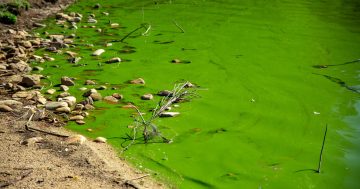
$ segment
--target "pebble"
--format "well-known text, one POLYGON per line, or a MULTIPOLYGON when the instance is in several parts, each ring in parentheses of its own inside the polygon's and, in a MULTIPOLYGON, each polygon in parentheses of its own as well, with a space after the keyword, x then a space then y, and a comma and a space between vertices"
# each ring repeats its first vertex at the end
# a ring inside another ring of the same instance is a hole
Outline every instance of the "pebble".
POLYGON ((33 71, 43 71, 45 69, 39 66, 35 66, 34 68, 33 66, 33 71))
POLYGON ((98 101, 102 99, 102 97, 100 93, 93 93, 89 96, 95 101, 98 101))
POLYGON ((90 104, 86 104, 84 107, 85 110, 93 110, 96 108, 90 104))
POLYGON ((61 98, 63 98, 71 95, 69 94, 71 93, 65 92, 61 93, 56 97, 61 98))
POLYGON ((86 87, 82 87, 78 89, 81 91, 86 91, 88 89, 86 87))
POLYGON ((112 58, 105 62, 108 63, 116 63, 121 62, 121 58, 117 57, 113 57, 115 58, 112 58))
POLYGON ((97 83, 95 81, 91 80, 86 80, 85 83, 85 85, 95 85, 97 83))
POLYGON ((120 100, 123 99, 123 95, 118 93, 114 93, 111 95, 115 98, 120 100))
POLYGON ((15 100, 1 100, 0 103, 0 105, 4 105, 14 108, 14 107, 18 108, 16 107, 20 107, 24 104, 23 103, 15 100))
POLYGON ((89 132, 93 132, 93 129, 89 128, 86 130, 89 132))
POLYGON ((171 97, 172 95, 172 91, 167 90, 163 90, 161 91, 160 91, 156 94, 159 96, 167 96, 171 97))
POLYGON ((179 115, 181 113, 177 112, 164 112, 160 114, 160 117, 174 117, 179 115))
POLYGON ((29 138, 21 142, 22 145, 28 145, 28 146, 33 144, 42 142, 43 140, 43 138, 41 137, 32 137, 30 138, 29 138))
POLYGON ((59 107, 61 108, 57 108, 55 111, 59 113, 70 113, 71 109, 68 107, 59 107))
POLYGON ((102 15, 103 13, 106 17, 107 16, 110 14, 108 12, 102 12, 102 15))
POLYGON ((0 105, 0 112, 11 112, 14 110, 12 108, 8 106, 3 104, 4 105, 0 105))
POLYGON ((96 89, 99 90, 103 90, 107 89, 107 87, 103 85, 100 86, 96 89))
POLYGON ((79 125, 84 125, 86 122, 82 120, 76 120, 75 122, 79 125))
POLYGON ((83 116, 79 115, 74 115, 76 116, 72 116, 68 119, 71 121, 82 120, 85 118, 83 116))
POLYGON ((97 137, 94 141, 94 142, 101 143, 106 143, 107 139, 103 137, 97 137))
POLYGON ((105 52, 105 50, 103 49, 99 49, 95 51, 92 53, 92 56, 98 56, 105 52))
POLYGON ((141 99, 144 100, 152 100, 153 99, 153 95, 151 94, 145 94, 141 96, 141 99))
POLYGON ((97 20, 93 18, 89 18, 87 22, 90 23, 97 23, 97 20))
POLYGON ((106 96, 106 98, 105 96, 103 100, 109 103, 117 103, 118 101, 118 99, 112 96, 106 96))
POLYGON ((40 85, 40 77, 42 76, 38 75, 25 75, 25 77, 24 75, 20 84, 24 86, 25 87, 31 87, 36 85, 40 85))
POLYGON ((83 110, 85 106, 82 104, 76 104, 75 109, 76 110, 83 110))
POLYGON ((86 140, 86 138, 82 135, 77 135, 79 134, 70 136, 68 138, 67 137, 65 141, 69 144, 80 144, 80 145, 84 143, 86 140))
POLYGON ((181 60, 179 59, 174 59, 170 62, 175 63, 181 63, 181 60))
POLYGON ((67 103, 68 103, 69 106, 71 106, 75 105, 76 101, 76 97, 72 96, 68 96, 63 98, 59 101, 63 101, 67 103))
POLYGON ((65 85, 60 85, 60 90, 63 91, 68 91, 69 89, 69 87, 65 85))
POLYGON ((116 28, 120 26, 118 23, 113 23, 109 26, 111 26, 111 28, 116 28))
POLYGON ((145 83, 144 79, 140 78, 136 78, 138 79, 131 80, 130 83, 133 84, 145 84, 145 83))
POLYGON ((71 86, 75 85, 74 81, 70 78, 66 76, 63 76, 61 79, 61 83, 62 85, 71 86))

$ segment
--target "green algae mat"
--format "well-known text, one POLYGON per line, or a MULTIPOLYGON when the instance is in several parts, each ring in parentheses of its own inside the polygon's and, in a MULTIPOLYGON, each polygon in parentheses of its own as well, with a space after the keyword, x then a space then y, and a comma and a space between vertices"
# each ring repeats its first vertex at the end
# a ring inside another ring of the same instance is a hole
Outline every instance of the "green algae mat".
POLYGON ((355 0, 331 0, 321 1, 299 0, 267 1, 237 0, 110 0, 105 1, 83 0, 68 8, 66 12, 79 12, 84 16, 77 29, 57 26, 54 19, 47 20, 48 27, 37 31, 65 35, 76 34, 74 41, 75 47, 68 48, 82 57, 77 65, 70 64, 64 55, 38 51, 39 56, 47 53, 57 59, 40 65, 46 68, 41 74, 49 75, 52 82, 57 85, 63 75, 77 78, 75 85, 69 91, 80 99, 82 92, 78 89, 82 87, 85 80, 90 79, 108 88, 99 92, 104 96, 119 92, 125 96, 118 104, 95 103, 96 110, 91 112, 84 125, 69 123, 68 127, 91 138, 103 135, 120 152, 129 141, 125 138, 131 131, 134 110, 121 108, 128 103, 135 103, 144 113, 156 106, 160 96, 145 102, 139 97, 146 93, 156 94, 159 90, 170 89, 179 81, 189 81, 201 87, 197 98, 172 109, 181 113, 179 117, 159 119, 155 122, 163 135, 173 140, 170 144, 154 142, 146 144, 137 142, 121 155, 138 167, 148 171, 174 188, 335 188, 360 188, 360 93, 360 18, 360 3, 355 0), (320 151, 326 124, 328 129, 323 153, 320 173, 314 173, 318 166, 320 151), (145 85, 129 85, 126 81, 140 77, 147 81, 145 85), (105 60, 119 56, 123 62, 106 65, 105 60), (101 48, 106 50, 101 56, 93 57, 90 53, 101 48), (87 16, 95 14, 96 24, 87 23, 87 16), (174 58, 184 61, 178 64, 170 63, 174 58), (110 28, 113 23, 119 23, 118 27, 110 28), (96 3, 102 5, 97 9, 93 8, 96 3), (105 43, 113 43, 106 48, 105 43), (94 132, 87 132, 90 127, 94 132))

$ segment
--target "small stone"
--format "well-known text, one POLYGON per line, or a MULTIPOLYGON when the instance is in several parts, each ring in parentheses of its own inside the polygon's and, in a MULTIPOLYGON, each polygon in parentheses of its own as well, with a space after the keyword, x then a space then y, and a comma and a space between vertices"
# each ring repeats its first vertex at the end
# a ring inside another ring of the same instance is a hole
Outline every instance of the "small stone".
POLYGON ((160 114, 160 117, 174 117, 179 115, 181 113, 177 112, 164 112, 160 114))
POLYGON ((75 85, 74 81, 70 78, 66 76, 63 76, 61 79, 61 83, 62 85, 71 86, 75 85))
POLYGON ((29 145, 27 146, 32 145, 36 143, 39 143, 43 141, 43 138, 41 137, 32 137, 30 138, 29 138, 21 142, 22 145, 29 145))
POLYGON ((1 105, 0 106, 0 112, 11 112, 14 110, 12 108, 4 104, 3 104, 1 105))
POLYGON ((119 100, 123 99, 123 95, 118 93, 113 93, 112 96, 117 99, 119 100))
POLYGON ((82 135, 71 135, 73 136, 69 136, 65 141, 69 144, 80 144, 80 145, 84 143, 86 140, 86 138, 82 135))
POLYGON ((40 75, 25 75, 25 77, 24 75, 20 84, 26 87, 31 87, 35 85, 40 85, 40 75))
POLYGON ((27 48, 31 48, 32 46, 31 42, 29 41, 23 41, 22 45, 27 48))
POLYGON ((174 59, 170 62, 175 63, 181 63, 181 60, 179 59, 174 59))
POLYGON ((60 90, 63 91, 68 91, 69 89, 69 87, 65 85, 60 85, 60 90))
POLYGON ((145 84, 145 83, 144 79, 140 78, 136 78, 138 79, 131 80, 130 83, 133 84, 145 84))
POLYGON ((133 109, 137 106, 132 105, 134 104, 129 103, 129 104, 122 106, 122 108, 127 109, 133 109))
POLYGON ((82 120, 76 120, 75 122, 79 125, 84 125, 86 122, 82 120))
POLYGON ((103 85, 100 86, 96 89, 99 90, 103 90, 107 89, 107 87, 103 85))
POLYGON ((33 71, 43 71, 45 69, 39 66, 34 66, 33 69, 33 71))
POLYGON ((109 103, 113 103, 111 104, 116 103, 118 102, 118 99, 112 96, 106 96, 106 98, 105 96, 103 100, 109 103))
POLYGON ((47 101, 47 99, 46 98, 42 96, 38 96, 36 100, 38 103, 45 105, 47 101))
POLYGON ((90 128, 88 128, 87 130, 88 132, 92 132, 94 131, 90 128))
POLYGON ((54 89, 49 89, 45 92, 48 94, 53 94, 57 91, 54 89))
POLYGON ((159 96, 166 96, 171 97, 172 95, 172 91, 167 90, 163 90, 161 91, 160 91, 156 94, 159 96))
POLYGON ((110 14, 107 12, 102 12, 103 15, 108 16, 110 14))
POLYGON ((69 94, 71 93, 65 92, 61 93, 56 97, 61 98, 63 98, 71 95, 69 94))
POLYGON ((75 110, 83 110, 85 106, 82 104, 76 104, 75 106, 75 110))
POLYGON ((98 28, 96 31, 100 33, 102 32, 102 29, 98 28))
POLYGON ((106 143, 107 139, 103 137, 97 137, 94 141, 94 142, 101 143, 106 143))
POLYGON ((111 23, 110 27, 111 25, 111 28, 116 28, 120 26, 118 23, 111 23))
POLYGON ((110 43, 106 43, 105 46, 108 47, 112 46, 114 44, 110 43))
POLYGON ((76 97, 72 96, 69 96, 65 97, 59 100, 65 102, 68 104, 68 106, 72 107, 71 106, 75 105, 76 101, 76 97))
POLYGON ((96 108, 90 104, 86 104, 84 107, 85 110, 93 110, 96 108))
POLYGON ((103 49, 99 49, 95 51, 92 53, 92 56, 98 56, 105 52, 105 50, 103 49))
POLYGON ((85 83, 85 85, 95 85, 97 83, 95 81, 91 80, 86 80, 85 83))
POLYGON ((179 104, 175 104, 174 103, 173 107, 177 108, 181 106, 179 104))
POLYGON ((23 104, 24 103, 14 100, 1 100, 0 103, 0 105, 4 105, 8 106, 12 108, 17 108, 22 106, 23 104))
POLYGON ((89 117, 87 116, 91 115, 87 112, 82 112, 81 115, 85 117, 89 117))
POLYGON ((102 99, 102 97, 100 93, 93 93, 89 96, 95 101, 98 101, 102 99))
POLYGON ((82 120, 84 119, 84 117, 80 115, 75 115, 77 116, 72 116, 68 119, 71 121, 82 120))
POLYGON ((96 9, 98 9, 102 6, 98 3, 94 5, 95 10, 96 9))
POLYGON ((116 63, 121 62, 121 58, 117 57, 113 57, 115 58, 112 58, 105 62, 108 63, 116 63))
POLYGON ((141 96, 141 99, 144 100, 152 100, 153 99, 153 95, 151 94, 145 94, 141 96))
POLYGON ((61 108, 57 108, 55 111, 59 113, 70 113, 71 109, 68 107, 59 107, 61 108))
POLYGON ((45 108, 48 110, 55 110, 62 107, 68 107, 68 103, 64 102, 48 102, 45 104, 45 108))
POLYGON ((89 18, 87 22, 90 23, 97 23, 97 20, 93 18, 89 18))

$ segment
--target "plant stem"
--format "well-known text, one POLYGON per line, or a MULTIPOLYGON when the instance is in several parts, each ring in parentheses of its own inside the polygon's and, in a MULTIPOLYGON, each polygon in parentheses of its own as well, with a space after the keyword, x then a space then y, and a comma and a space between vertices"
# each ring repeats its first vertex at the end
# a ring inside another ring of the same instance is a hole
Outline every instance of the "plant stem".
POLYGON ((319 173, 320 173, 321 169, 322 158, 323 152, 324 147, 326 138, 327 130, 327 125, 326 123, 325 133, 324 131, 324 136, 321 149, 319 161, 318 167, 316 172, 319 173))

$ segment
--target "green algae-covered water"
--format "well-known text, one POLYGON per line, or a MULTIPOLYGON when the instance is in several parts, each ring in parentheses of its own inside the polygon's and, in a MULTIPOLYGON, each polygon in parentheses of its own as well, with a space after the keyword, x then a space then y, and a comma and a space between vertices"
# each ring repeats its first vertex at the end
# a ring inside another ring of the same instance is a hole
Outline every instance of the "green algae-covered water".
POLYGON ((43 64, 46 69, 42 73, 51 76, 52 83, 59 83, 60 77, 65 75, 77 78, 75 86, 69 91, 80 99, 82 92, 78 90, 88 78, 94 80, 100 85, 105 85, 109 88, 100 92, 105 96, 116 92, 124 95, 124 99, 118 104, 95 103, 96 108, 82 126, 71 123, 67 127, 91 137, 103 136, 120 151, 128 142, 125 138, 132 130, 127 126, 133 124, 133 110, 120 108, 126 103, 132 102, 145 112, 154 107, 160 97, 150 101, 140 101, 140 96, 146 93, 155 93, 164 89, 171 89, 176 82, 188 80, 202 88, 198 92, 200 97, 172 109, 182 114, 175 118, 159 119, 155 122, 164 135, 174 141, 170 144, 156 143, 133 145, 122 155, 137 167, 148 171, 174 188, 360 188, 360 103, 359 99, 360 41, 360 3, 355 0, 329 0, 321 1, 299 0, 154 0, 112 0, 102 1, 84 0, 76 3, 67 10, 83 13, 84 17, 77 30, 63 28, 54 24, 55 20, 49 20, 46 30, 51 34, 76 34, 75 43, 79 46, 68 49, 78 53, 82 58, 78 66, 68 63, 65 55, 50 54, 58 60, 43 64), (317 168, 321 146, 326 124, 328 128, 320 175, 314 172, 317 168), (103 46, 108 42, 121 39, 144 23, 151 27, 147 32, 143 29, 138 30, 121 42, 115 42, 109 47, 103 46), (143 86, 125 84, 127 80, 143 77, 147 83, 143 86), (127 61, 116 64, 104 64, 107 59, 118 56, 127 61), (89 55, 98 48, 103 48, 107 51, 99 57, 94 58, 89 55), (89 14, 96 14, 97 24, 85 23, 89 14), (173 58, 192 61, 186 64, 171 64, 173 58), (119 23, 120 27, 111 29, 109 23, 119 23), (101 9, 92 9, 96 2, 101 4, 101 9), (135 53, 125 53, 121 50, 131 48, 135 53), (95 24, 96 28, 82 28, 88 26, 95 24), (103 32, 96 32, 99 27, 103 32), (88 128, 94 129, 90 134, 88 128), (90 48, 86 44, 95 45, 90 48), (53 65, 61 66, 54 69, 53 65), (108 16, 101 13, 108 12, 108 16))

